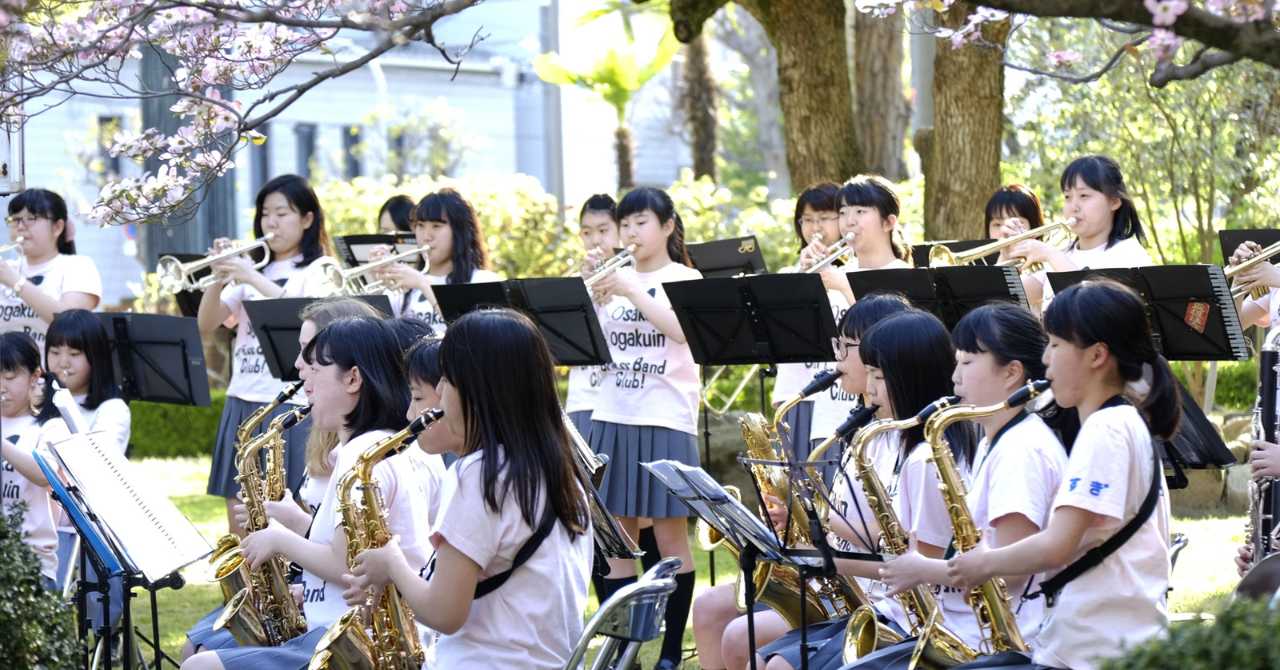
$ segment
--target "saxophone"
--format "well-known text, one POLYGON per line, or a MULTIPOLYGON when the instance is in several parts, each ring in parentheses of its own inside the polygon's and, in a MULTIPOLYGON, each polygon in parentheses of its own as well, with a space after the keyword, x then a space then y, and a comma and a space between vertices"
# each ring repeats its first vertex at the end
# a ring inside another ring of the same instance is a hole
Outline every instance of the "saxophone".
MULTIPOLYGON (((936 412, 953 404, 957 399, 952 395, 933 402, 915 416, 903 420, 882 419, 873 422, 858 431, 852 441, 855 471, 864 489, 867 504, 877 519, 884 549, 889 555, 901 555, 909 550, 909 539, 892 505, 892 498, 875 471, 866 450, 876 437, 889 431, 910 429, 925 422, 936 412)), ((917 653, 929 667, 949 667, 974 660, 978 655, 957 636, 939 623, 940 608, 932 591, 924 585, 917 586, 897 596, 912 623, 912 634, 927 640, 927 644, 917 647, 917 653)), ((876 616, 868 607, 856 613, 847 626, 845 634, 844 657, 846 662, 854 661, 863 650, 874 648, 876 616)), ((920 658, 913 658, 911 665, 913 669, 920 658)))
MULTIPOLYGON (((945 500, 953 531, 953 541, 956 551, 962 553, 970 550, 979 543, 981 537, 967 505, 965 484, 960 475, 944 431, 954 423, 991 415, 1008 409, 1022 406, 1046 391, 1049 386, 1049 381, 1041 380, 1028 383, 1010 395, 1006 401, 991 406, 957 405, 938 410, 925 424, 925 436, 932 453, 931 461, 937 469, 940 481, 940 489, 945 500)), ((982 634, 982 652, 987 654, 1011 651, 1026 652, 1028 648, 1020 633, 1004 581, 998 576, 966 593, 966 602, 973 609, 982 634)))
MULTIPOLYGON (((236 448, 237 460, 243 447, 249 444, 251 438, 269 414, 295 394, 302 388, 303 382, 299 381, 283 389, 272 401, 256 410, 236 428, 236 448)), ((210 564, 216 566, 224 560, 228 554, 237 548, 239 544, 239 536, 233 533, 228 533, 219 538, 214 550, 208 559, 210 564)), ((227 592, 224 587, 224 603, 232 597, 236 591, 227 592)))
MULTIPOLYGON (((225 592, 236 589, 214 624, 215 631, 226 627, 241 646, 277 646, 307 631, 306 621, 290 591, 288 561, 280 555, 273 556, 256 570, 250 570, 238 547, 226 554, 214 573, 225 592)), ((304 406, 277 417, 263 434, 249 441, 239 452, 237 477, 248 516, 246 531, 255 532, 266 527, 268 522, 265 503, 272 498, 270 492, 278 489, 282 498, 285 474, 283 468, 284 432, 302 420, 310 410, 310 406, 304 406), (263 478, 259 473, 259 455, 265 449, 281 452, 280 458, 267 457, 268 467, 263 478)))
MULTIPOLYGON (((1280 527, 1276 526, 1277 517, 1276 478, 1267 477, 1250 480, 1249 489, 1250 494, 1245 534, 1248 544, 1252 548, 1251 568, 1257 565, 1270 555, 1280 549, 1280 527)), ((1252 439, 1277 443, 1277 386, 1280 369, 1280 329, 1268 336, 1259 352, 1259 375, 1257 399, 1254 410, 1251 435, 1252 439)))
MULTIPOLYGON (((412 611, 393 584, 388 584, 377 598, 362 606, 352 607, 339 618, 320 640, 309 664, 309 670, 342 670, 360 668, 383 670, 416 670, 423 665, 425 658, 412 611)), ((346 554, 348 567, 354 567, 358 555, 365 550, 384 546, 391 538, 377 480, 372 476, 376 463, 402 452, 428 426, 443 416, 441 409, 428 409, 402 430, 378 442, 364 451, 351 468, 339 478, 337 485, 337 509, 347 539, 346 554)))

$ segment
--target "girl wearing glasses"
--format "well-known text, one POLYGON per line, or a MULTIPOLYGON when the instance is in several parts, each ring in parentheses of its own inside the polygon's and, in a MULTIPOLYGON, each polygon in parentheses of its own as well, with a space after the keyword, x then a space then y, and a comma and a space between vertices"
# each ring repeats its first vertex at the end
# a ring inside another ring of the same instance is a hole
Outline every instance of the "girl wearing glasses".
POLYGON ((16 244, 20 256, 16 264, 0 260, 0 332, 21 332, 30 335, 42 352, 48 327, 57 313, 71 309, 95 309, 101 300, 102 284, 98 270, 91 257, 75 255, 74 233, 63 198, 52 191, 37 188, 23 191, 8 202, 8 244, 16 244))

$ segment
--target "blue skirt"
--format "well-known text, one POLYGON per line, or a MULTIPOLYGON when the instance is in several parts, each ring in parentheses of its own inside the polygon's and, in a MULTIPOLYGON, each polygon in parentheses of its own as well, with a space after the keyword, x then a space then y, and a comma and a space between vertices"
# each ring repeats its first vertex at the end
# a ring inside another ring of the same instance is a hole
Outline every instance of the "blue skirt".
MULTIPOLYGON (((236 432, 241 423, 266 403, 255 403, 227 396, 216 434, 207 493, 225 498, 236 498, 240 488, 234 477, 238 474, 235 460, 236 432)), ((309 418, 285 432, 286 446, 286 478, 290 491, 297 492, 305 474, 305 446, 310 428, 310 419, 309 418)), ((295 406, 285 404, 275 410, 263 421, 262 430, 266 427, 274 417, 292 410, 295 406)))
POLYGON ((700 465, 695 435, 660 427, 619 424, 592 420, 589 441, 595 453, 607 456, 609 460, 600 490, 601 495, 609 512, 619 517, 636 517, 659 518, 687 517, 692 514, 688 507, 671 493, 665 486, 642 467, 642 463, 667 459, 693 466, 700 465))
POLYGON ((582 437, 590 443, 591 425, 591 421, 592 411, 588 410, 567 413, 573 425, 582 437))
MULTIPOLYGON (((810 625, 806 630, 809 649, 808 663, 811 670, 834 670, 843 666, 844 634, 850 617, 845 616, 819 623, 810 625)), ((781 657, 794 668, 802 668, 801 651, 801 629, 794 629, 758 651, 766 660, 775 656, 781 657)), ((894 623, 877 614, 879 621, 905 637, 905 633, 894 623)), ((910 659, 910 646, 906 658, 910 659)))
POLYGON ((228 629, 213 630, 213 625, 225 607, 219 606, 201 619, 188 631, 187 636, 192 645, 197 651, 227 649, 238 646, 237 642, 228 629))
POLYGON ((240 647, 216 650, 217 657, 226 670, 236 670, 242 668, 249 670, 302 670, 307 669, 316 647, 326 631, 323 626, 312 630, 277 647, 240 647))

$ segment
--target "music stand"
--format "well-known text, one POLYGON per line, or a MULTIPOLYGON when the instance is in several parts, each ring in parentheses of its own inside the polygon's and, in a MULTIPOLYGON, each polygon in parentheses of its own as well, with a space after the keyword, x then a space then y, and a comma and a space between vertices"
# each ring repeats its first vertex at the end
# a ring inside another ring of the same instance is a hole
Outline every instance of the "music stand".
MULTIPOLYGON (((981 239, 977 240, 944 240, 912 245, 911 250, 913 266, 917 268, 924 268, 931 267, 929 256, 931 248, 940 244, 945 246, 954 253, 963 252, 996 241, 993 239, 981 239)), ((999 260, 999 251, 983 257, 976 265, 983 266, 994 266, 999 260)))
POLYGON ((126 400, 133 400, 205 407, 210 406, 210 395, 203 348, 195 318, 136 313, 97 313, 112 343, 114 377, 126 400))
POLYGON ((970 310, 994 301, 1011 302, 1029 310, 1024 287, 1016 269, 1010 266, 957 266, 953 267, 869 270, 846 273, 856 299, 871 293, 897 293, 903 295, 915 307, 931 312, 941 320, 950 331, 970 310))
POLYGON ((755 235, 727 239, 687 245, 687 249, 694 268, 700 271, 704 278, 713 277, 731 277, 741 274, 761 274, 767 272, 766 265, 755 235))
MULTIPOLYGON (((376 248, 381 246, 393 248, 393 253, 400 253, 412 250, 417 248, 416 240, 412 233, 399 232, 395 235, 387 234, 358 234, 335 237, 335 249, 345 268, 353 268, 369 261, 371 252, 376 248)), ((416 268, 421 269, 422 263, 420 257, 417 263, 412 265, 416 268)))
POLYGON ((466 284, 445 284, 432 287, 442 315, 450 323, 472 310, 484 307, 508 307, 521 311, 532 319, 547 342, 556 364, 568 366, 601 365, 613 362, 592 301, 581 277, 560 278, 533 278, 466 284))
MULTIPOLYGON (((300 352, 298 336, 302 323, 300 313, 307 305, 328 298, 281 298, 277 299, 244 301, 243 305, 258 339, 271 374, 276 378, 286 382, 299 381, 294 363, 300 352)), ((390 299, 384 294, 350 296, 368 304, 385 318, 392 313, 390 299)))
MULTIPOLYGON (((1103 268, 1066 272, 1052 272, 1047 275, 1056 295, 1084 279, 1103 277, 1123 283, 1133 289, 1142 299, 1157 351, 1168 360, 1247 360, 1251 354, 1222 268, 1214 265, 1167 265, 1133 268, 1103 268)), ((1235 459, 1186 389, 1179 383, 1182 400, 1184 428, 1179 430, 1172 442, 1172 450, 1190 467, 1220 466, 1234 463, 1235 459)))

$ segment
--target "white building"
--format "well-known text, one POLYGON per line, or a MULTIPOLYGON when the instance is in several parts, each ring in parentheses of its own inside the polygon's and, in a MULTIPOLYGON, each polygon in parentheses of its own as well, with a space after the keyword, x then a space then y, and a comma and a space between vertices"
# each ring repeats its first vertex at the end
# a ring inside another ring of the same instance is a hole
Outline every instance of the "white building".
MULTIPOLYGON (((267 143, 240 151, 233 175, 237 216, 234 228, 242 238, 250 234, 253 198, 259 186, 274 175, 294 172, 320 179, 385 174, 387 147, 396 145, 387 129, 404 110, 438 108, 441 100, 454 112, 463 135, 478 139, 457 169, 456 175, 527 173, 533 176, 571 208, 591 193, 615 191, 616 175, 613 147, 614 115, 612 108, 588 91, 544 85, 532 71, 531 58, 544 51, 560 51, 569 61, 601 47, 601 40, 561 39, 563 35, 582 35, 577 16, 594 4, 586 0, 492 0, 441 21, 436 32, 443 44, 466 45, 478 30, 485 36, 456 71, 432 49, 414 46, 393 51, 364 68, 319 85, 273 119, 265 130, 267 143), (378 117, 379 108, 393 111, 378 117)), ((48 188, 66 197, 76 226, 78 252, 93 256, 104 278, 104 307, 136 294, 144 268, 135 225, 95 229, 83 223, 106 174, 136 174, 140 167, 107 155, 99 138, 107 128, 140 128, 142 115, 138 101, 80 96, 35 117, 25 128, 25 185, 48 188)), ((676 97, 672 83, 674 66, 644 89, 632 113, 637 182, 666 185, 690 162, 688 149, 677 133, 672 118, 676 97)), ((325 66, 325 59, 317 54, 298 59, 272 86, 288 85, 325 66)), ((361 49, 358 36, 330 44, 342 59, 361 49)), ((158 228, 148 228, 149 234, 166 234, 158 228)))

